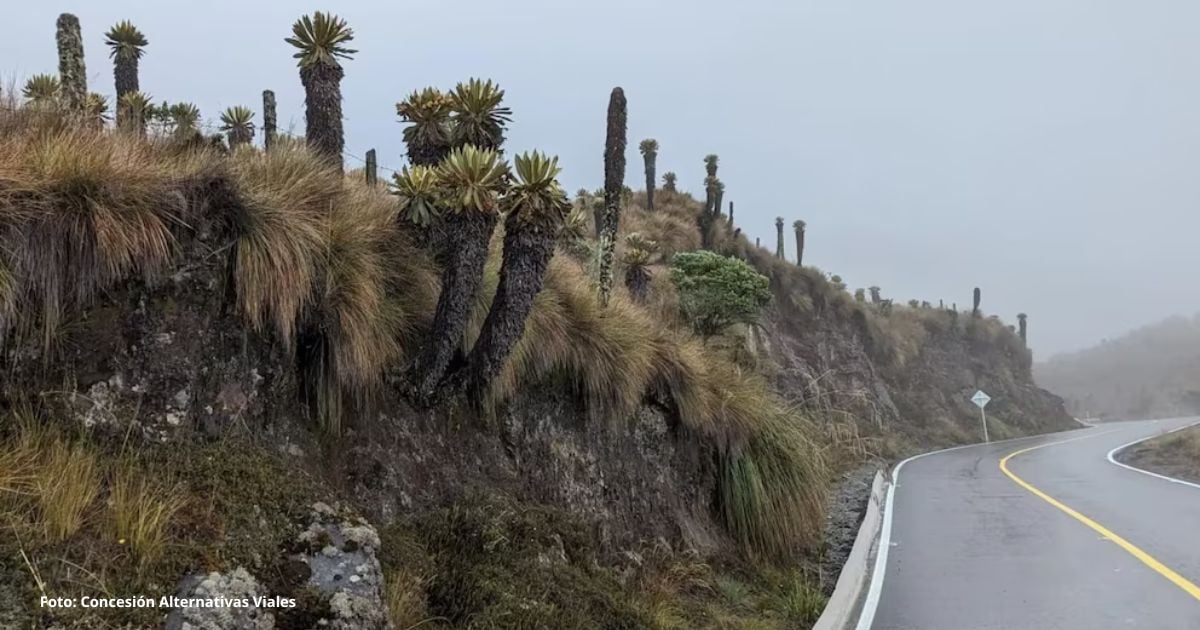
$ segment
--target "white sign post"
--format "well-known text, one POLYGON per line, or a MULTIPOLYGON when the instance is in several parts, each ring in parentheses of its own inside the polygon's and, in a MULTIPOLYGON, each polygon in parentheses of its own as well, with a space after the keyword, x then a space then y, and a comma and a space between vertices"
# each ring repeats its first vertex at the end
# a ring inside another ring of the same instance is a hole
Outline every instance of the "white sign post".
POLYGON ((972 396, 971 401, 979 407, 981 412, 981 417, 985 442, 990 442, 986 421, 986 414, 984 409, 991 399, 986 393, 981 390, 977 390, 977 392, 972 396))

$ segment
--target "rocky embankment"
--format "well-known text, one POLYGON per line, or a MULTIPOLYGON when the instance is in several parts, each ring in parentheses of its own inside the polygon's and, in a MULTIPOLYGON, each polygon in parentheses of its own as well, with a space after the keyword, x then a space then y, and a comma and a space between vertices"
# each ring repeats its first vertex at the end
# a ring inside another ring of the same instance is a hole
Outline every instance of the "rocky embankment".
POLYGON ((941 310, 891 315, 897 318, 911 318, 903 330, 913 339, 897 344, 901 352, 884 347, 876 337, 881 334, 861 316, 844 315, 832 310, 801 315, 784 303, 770 309, 764 333, 757 335, 778 389, 797 403, 832 420, 852 421, 861 436, 876 439, 876 453, 893 456, 929 448, 980 441, 979 411, 970 400, 975 391, 982 389, 993 398, 987 410, 992 438, 1004 438, 1069 429, 1075 426, 1061 399, 1032 382, 1027 353, 1016 337, 996 321, 941 310))
POLYGON ((883 462, 870 462, 841 476, 830 495, 827 510, 825 540, 820 566, 820 583, 822 591, 827 595, 832 594, 843 566, 853 546, 868 506, 873 478, 883 462))

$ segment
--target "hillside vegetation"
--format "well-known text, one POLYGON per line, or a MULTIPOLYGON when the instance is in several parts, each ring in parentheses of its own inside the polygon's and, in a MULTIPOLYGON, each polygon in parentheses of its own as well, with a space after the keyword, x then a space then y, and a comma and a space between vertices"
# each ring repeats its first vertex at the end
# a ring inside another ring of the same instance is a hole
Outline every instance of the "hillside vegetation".
MULTIPOLYGON (((28 377, 4 382, 7 404, 40 406, 37 385, 58 378, 79 379, 71 360, 89 310, 119 289, 177 283, 200 263, 229 270, 225 293, 245 332, 273 339, 288 355, 304 331, 319 330, 317 366, 301 366, 301 376, 315 373, 314 382, 301 385, 316 399, 313 417, 362 424, 361 412, 384 386, 388 366, 399 366, 427 332, 437 294, 437 268, 396 217, 395 197, 335 173, 298 145, 266 153, 245 149, 226 156, 204 147, 192 148, 76 126, 53 116, 34 113, 5 120, 0 135, 0 212, 4 217, 3 309, 10 347, 18 348, 16 371, 28 377)), ((487 406, 501 404, 540 382, 560 382, 576 393, 594 422, 610 422, 633 413, 647 396, 659 396, 689 431, 700 435, 719 452, 717 514, 748 551, 785 555, 817 540, 826 477, 811 423, 771 394, 764 380, 723 360, 689 334, 665 324, 618 292, 607 308, 599 308, 582 266, 561 256, 552 262, 520 343, 488 394, 487 406)), ((477 333, 496 281, 496 251, 485 288, 476 302, 468 339, 477 333)), ((82 498, 81 513, 101 501, 100 482, 82 498)))
POLYGON ((1038 382, 1063 396, 1073 413, 1080 416, 1131 419, 1180 416, 1200 413, 1200 332, 1200 315, 1189 318, 1175 317, 1143 327, 1085 350, 1056 356, 1035 366, 1035 374, 1038 382))
POLYGON ((119 95, 115 127, 70 68, 73 21, 60 18, 61 76, 39 79, 0 108, 0 320, 6 377, 0 383, 0 516, 14 535, 0 544, 0 595, 0 626, 149 627, 164 621, 155 609, 53 610, 33 607, 39 595, 161 595, 217 585, 294 598, 299 607, 267 613, 276 628, 376 628, 397 627, 542 628, 781 628, 809 625, 819 613, 831 577, 819 571, 827 492, 840 474, 872 459, 977 439, 977 414, 966 399, 980 386, 994 395, 993 437, 1013 436, 1064 427, 1061 401, 1032 385, 1028 350, 1014 331, 978 310, 969 313, 851 293, 837 277, 753 247, 723 213, 716 155, 706 157, 705 200, 655 182, 656 141, 643 141, 648 190, 623 188, 625 93, 611 95, 604 190, 565 199, 554 158, 531 152, 503 158, 504 131, 514 118, 494 83, 470 79, 446 93, 428 87, 398 104, 411 164, 385 185, 374 167, 344 173, 340 79, 352 35, 345 23, 321 12, 297 22, 291 39, 309 98, 304 141, 275 133, 272 94, 264 147, 256 146, 248 108, 222 114, 223 137, 201 135, 194 105, 154 106, 137 88, 137 64, 147 40, 128 22, 110 31, 119 95), (352 587, 323 573, 324 558, 344 556, 366 576, 352 587))

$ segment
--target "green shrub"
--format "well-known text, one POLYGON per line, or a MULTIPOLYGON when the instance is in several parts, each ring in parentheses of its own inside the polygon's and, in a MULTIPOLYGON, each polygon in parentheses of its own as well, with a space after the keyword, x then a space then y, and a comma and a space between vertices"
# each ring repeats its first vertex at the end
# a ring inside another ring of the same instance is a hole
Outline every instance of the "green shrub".
POLYGON ((733 323, 752 323, 757 319, 760 311, 772 299, 768 279, 740 260, 724 257, 708 251, 677 253, 672 259, 671 276, 678 290, 680 307, 685 318, 697 333, 706 338, 719 333, 733 323))
POLYGON ((773 605, 790 621, 796 622, 807 626, 815 622, 819 618, 825 607, 827 599, 814 583, 798 572, 793 572, 780 587, 775 595, 773 605))

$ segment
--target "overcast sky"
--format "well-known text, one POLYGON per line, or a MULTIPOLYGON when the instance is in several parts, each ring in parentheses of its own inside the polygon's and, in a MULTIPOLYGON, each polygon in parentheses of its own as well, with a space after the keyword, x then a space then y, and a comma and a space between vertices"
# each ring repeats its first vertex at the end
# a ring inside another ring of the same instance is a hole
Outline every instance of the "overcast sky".
POLYGON ((311 6, 276 0, 4 2, 6 36, 0 39, 0 72, 19 83, 32 73, 55 71, 54 22, 59 11, 74 11, 83 22, 90 88, 111 95, 115 90, 102 32, 119 19, 131 19, 150 39, 141 67, 141 88, 159 100, 192 101, 212 120, 225 106, 244 104, 261 111, 261 89, 277 91, 282 125, 303 131, 303 93, 285 36, 301 11, 319 8, 338 12, 354 27, 359 54, 346 65, 344 88, 348 151, 358 156, 375 146, 382 166, 400 167, 404 151, 393 103, 415 88, 481 76, 499 80, 515 113, 508 146, 513 152, 536 147, 562 156, 567 189, 601 186, 604 119, 609 90, 622 85, 629 101, 628 184, 644 187, 637 141, 652 136, 660 142, 659 171, 675 170, 683 187, 701 194, 705 153, 720 154, 720 174, 744 231, 774 244, 774 216, 808 221, 806 262, 843 276, 851 287, 880 285, 888 298, 970 303, 972 287, 982 287, 984 310, 1014 322, 1017 311, 1029 312, 1031 344, 1039 357, 1081 347, 1170 314, 1198 312, 1196 227, 1200 222, 1200 4, 1192 0, 1020 0, 965 2, 961 0, 755 0, 455 1, 360 0, 311 6))

